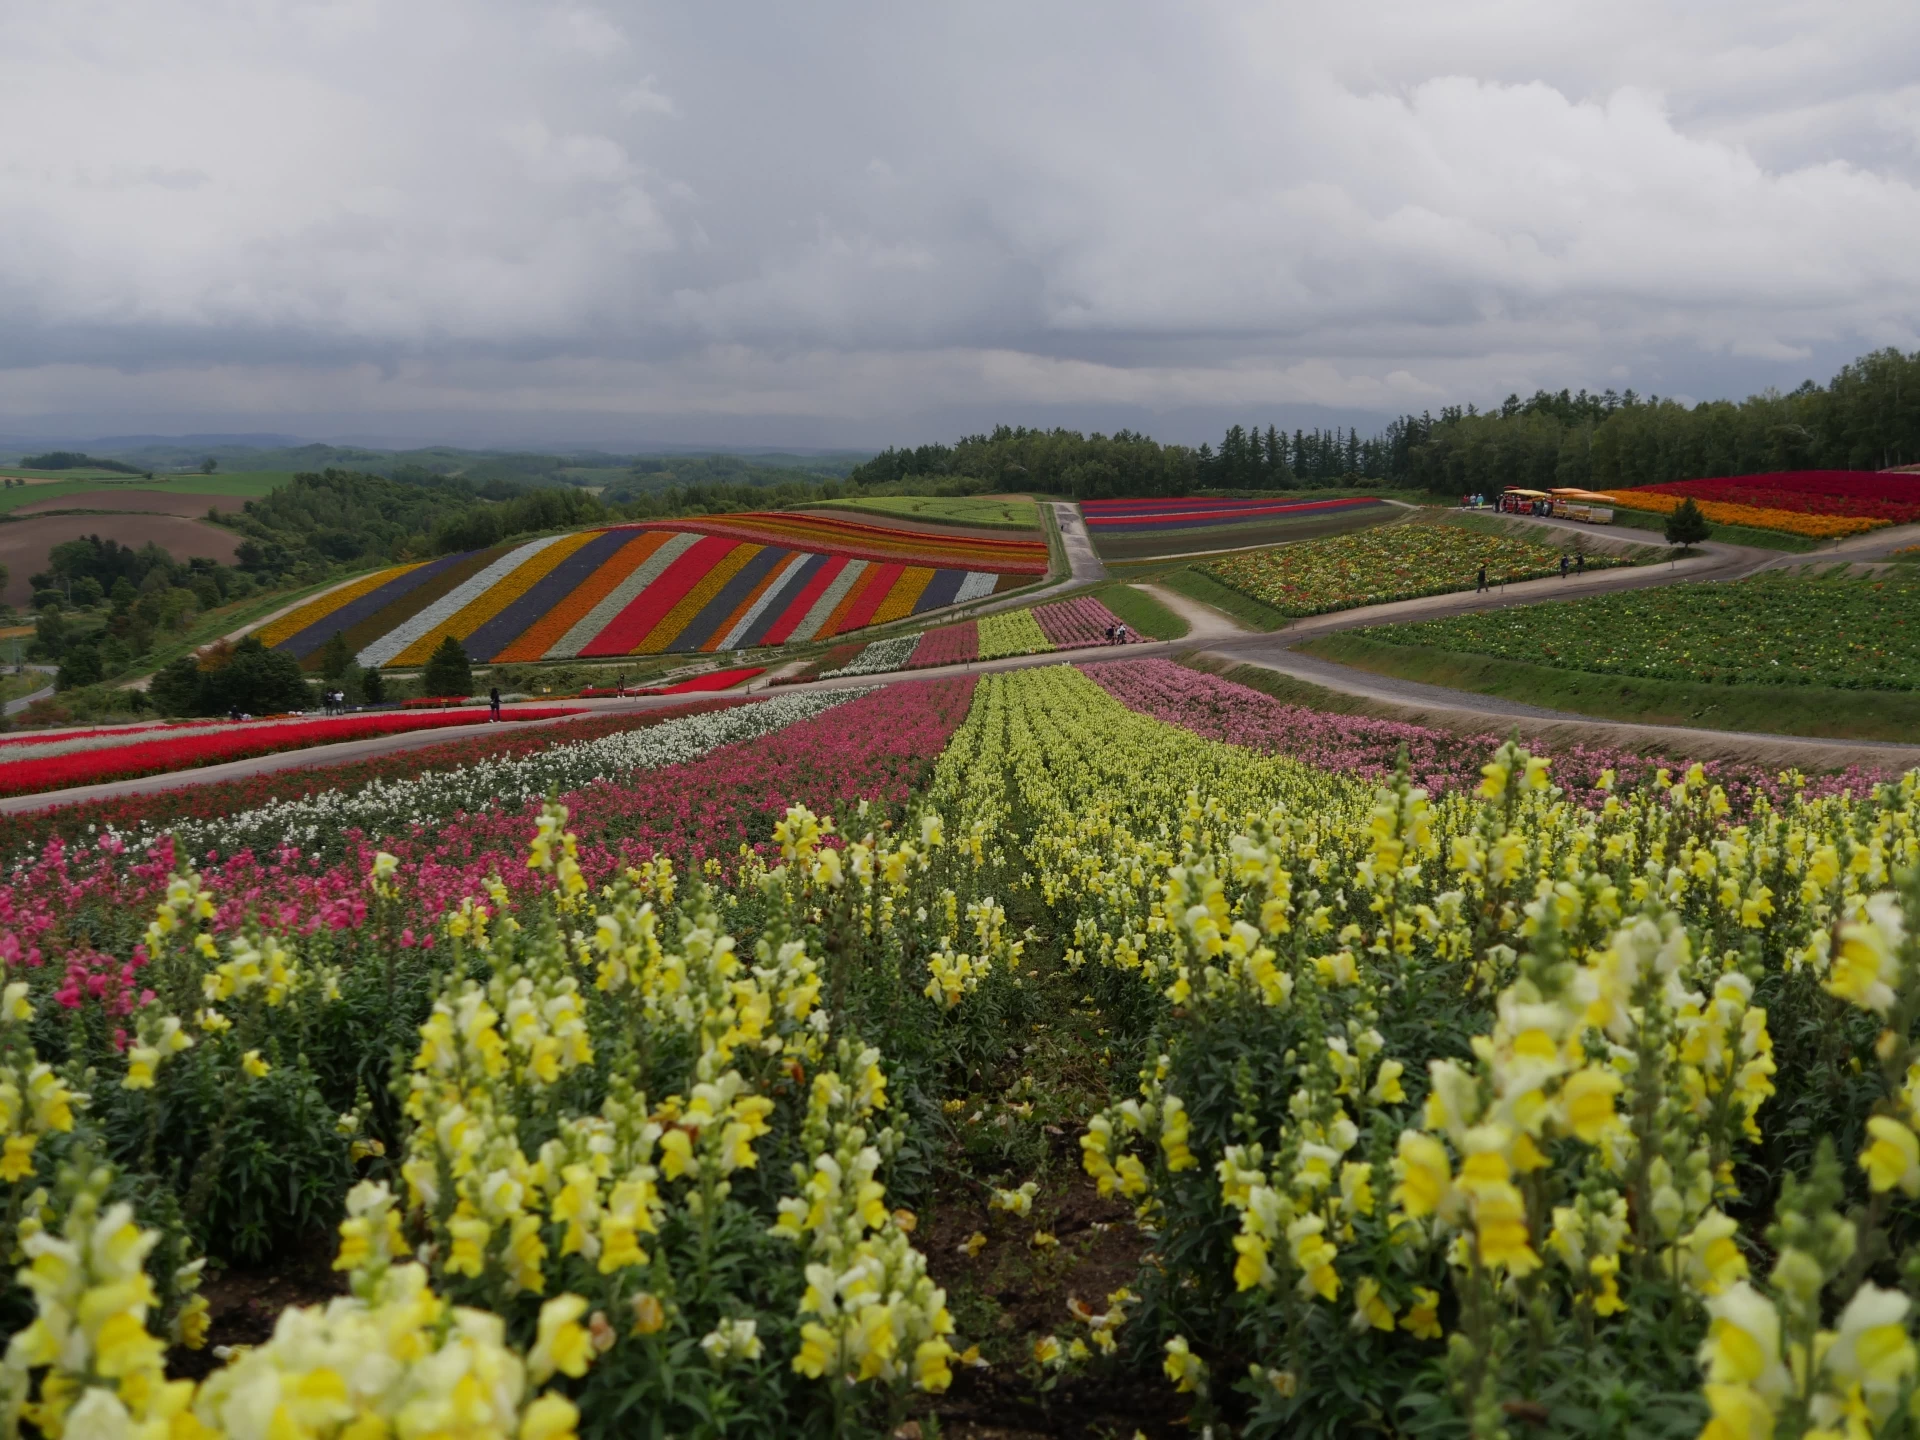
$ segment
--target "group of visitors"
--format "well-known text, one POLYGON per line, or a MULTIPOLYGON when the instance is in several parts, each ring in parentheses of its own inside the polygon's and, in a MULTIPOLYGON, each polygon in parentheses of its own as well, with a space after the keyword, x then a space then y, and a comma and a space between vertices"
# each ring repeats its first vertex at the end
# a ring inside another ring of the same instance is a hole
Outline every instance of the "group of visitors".
POLYGON ((1122 622, 1107 628, 1106 633, 1107 644, 1126 644, 1132 637, 1128 626, 1122 622))
POLYGON ((337 688, 324 691, 322 697, 323 707, 327 715, 336 715, 344 713, 346 708, 346 698, 343 691, 337 688))
MULTIPOLYGON (((1571 556, 1563 551, 1560 557, 1560 575, 1563 580, 1571 574, 1583 576, 1585 572, 1585 561, 1584 552, 1578 552, 1571 556)), ((1486 565, 1482 564, 1477 571, 1476 593, 1484 593, 1490 589, 1486 565)))

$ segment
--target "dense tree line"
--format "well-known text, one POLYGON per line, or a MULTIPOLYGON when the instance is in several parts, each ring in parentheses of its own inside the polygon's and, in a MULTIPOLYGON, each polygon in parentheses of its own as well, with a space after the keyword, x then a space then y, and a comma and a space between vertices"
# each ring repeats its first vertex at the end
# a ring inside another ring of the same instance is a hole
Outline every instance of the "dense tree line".
POLYGON ((875 492, 907 490, 928 494, 978 494, 1009 490, 1031 490, 1089 499, 1123 496, 1169 496, 1186 494, 1197 482, 1196 454, 1183 446, 1161 444, 1144 435, 1124 429, 1108 436, 1061 429, 1046 430, 1001 426, 989 434, 970 435, 951 446, 936 444, 907 449, 891 448, 849 472, 849 485, 875 492))
POLYGON ((1811 468, 1872 470, 1920 462, 1920 356, 1887 349, 1847 364, 1825 387, 1809 381, 1787 395, 1771 391, 1740 401, 1713 401, 1692 405, 1625 392, 1537 394, 1527 401, 1513 395, 1495 412, 1445 410, 1437 420, 1420 417, 1427 437, 1411 450, 1407 482, 1441 492, 1495 489, 1502 485, 1613 488, 1692 478, 1811 468))
POLYGON ((496 499, 468 481, 425 474, 402 482, 365 473, 332 469, 298 475, 265 497, 249 500, 240 512, 215 518, 246 536, 238 548, 237 564, 262 576, 318 576, 335 567, 388 560, 405 560, 491 545, 522 535, 609 519, 609 509, 589 491, 570 486, 531 490, 507 489, 496 499))
POLYGON ((56 450, 37 455, 24 456, 20 463, 21 468, 48 471, 80 469, 97 469, 132 475, 141 475, 151 478, 152 471, 116 460, 95 458, 80 452, 56 450))
POLYGON ((1740 401, 1711 401, 1693 405, 1633 392, 1540 391, 1527 400, 1512 394, 1496 409, 1482 412, 1471 405, 1400 417, 1369 439, 1352 430, 1308 431, 1232 426, 1217 448, 1203 444, 1196 457, 1197 483, 1206 488, 1260 490, 1366 479, 1447 493, 1567 486, 1607 489, 1682 479, 1812 468, 1872 470, 1920 462, 1920 357, 1888 348, 1847 364, 1825 387, 1808 380, 1791 393, 1768 392, 1740 401))

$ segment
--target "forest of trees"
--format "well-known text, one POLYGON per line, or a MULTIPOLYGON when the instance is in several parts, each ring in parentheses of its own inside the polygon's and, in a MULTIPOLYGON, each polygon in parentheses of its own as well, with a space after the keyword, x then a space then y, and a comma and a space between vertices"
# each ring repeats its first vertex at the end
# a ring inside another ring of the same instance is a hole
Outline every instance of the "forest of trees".
POLYGON ((1352 428, 1281 431, 1276 425, 1230 427, 1217 447, 1205 443, 1196 451, 1122 430, 1111 437, 1005 427, 958 442, 889 450, 851 471, 848 482, 868 489, 970 494, 999 489, 1035 489, 1082 499, 1129 495, 1178 495, 1193 490, 1269 490, 1370 482, 1449 494, 1497 490, 1505 486, 1615 488, 1673 480, 1802 468, 1877 469, 1920 462, 1920 355, 1887 349, 1850 362, 1825 386, 1808 381, 1792 392, 1692 405, 1626 392, 1539 392, 1527 400, 1513 394, 1495 410, 1448 406, 1438 414, 1403 415, 1369 438, 1352 428))
POLYGON ((874 492, 899 491, 932 494, 978 494, 1009 490, 1032 490, 1087 499, 1134 495, 1165 496, 1185 494, 1199 482, 1195 452, 1178 445, 1164 445, 1138 433, 1122 429, 1109 436, 1060 429, 1046 430, 1001 426, 990 434, 969 436, 951 446, 935 444, 909 449, 890 449, 849 472, 848 485, 874 492))

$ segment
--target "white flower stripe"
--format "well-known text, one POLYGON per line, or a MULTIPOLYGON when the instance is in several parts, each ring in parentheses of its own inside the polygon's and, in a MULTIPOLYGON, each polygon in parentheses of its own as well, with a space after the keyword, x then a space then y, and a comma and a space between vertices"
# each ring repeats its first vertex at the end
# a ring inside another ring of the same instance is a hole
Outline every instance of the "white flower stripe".
POLYGON ((814 639, 840 602, 871 563, 864 560, 852 560, 844 567, 810 609, 804 618, 788 638, 792 643, 814 639))
POLYGON ((877 641, 869 645, 846 666, 821 673, 820 678, 833 678, 886 672, 902 668, 910 657, 920 638, 918 634, 877 641))
POLYGON ((357 663, 366 668, 376 668, 392 660, 409 646, 449 620, 467 605, 513 573, 521 564, 565 537, 551 536, 517 547, 499 558, 397 627, 364 647, 357 657, 357 663))
POLYGON ((674 561, 701 538, 689 532, 676 532, 548 650, 543 658, 573 658, 674 561))
POLYGON ((969 571, 959 588, 951 604, 959 604, 983 598, 993 593, 994 587, 1000 577, 997 572, 977 571, 969 571))
POLYGON ((224 854, 245 847, 263 854, 290 844, 309 849, 340 841, 345 829, 359 829, 373 838, 403 832, 415 824, 436 825, 456 813, 515 806, 555 790, 565 792, 599 780, 696 759, 720 746, 773 733, 871 692, 869 686, 819 694, 790 695, 583 741, 557 744, 532 756, 478 762, 452 771, 428 771, 403 780, 375 782, 351 794, 332 789, 206 821, 180 819, 153 822, 122 838, 136 848, 171 831, 190 854, 216 847, 224 854))
POLYGON ((755 602, 727 634, 716 648, 722 651, 733 650, 756 622, 774 602, 779 593, 791 584, 797 571, 812 555, 808 552, 794 552, 777 569, 772 579, 755 602))

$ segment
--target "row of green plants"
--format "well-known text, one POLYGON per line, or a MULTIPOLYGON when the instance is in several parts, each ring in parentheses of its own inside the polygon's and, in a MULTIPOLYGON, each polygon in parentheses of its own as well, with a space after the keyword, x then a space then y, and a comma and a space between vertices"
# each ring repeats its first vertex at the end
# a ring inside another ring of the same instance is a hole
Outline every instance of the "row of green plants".
POLYGON ((1153 1246, 1118 1355, 1089 1354, 1088 1368, 1156 1364, 1192 1402, 1194 1423, 1250 1434, 1831 1436, 1909 1433, 1915 1427, 1920 1095, 1920 775, 1868 796, 1801 801, 1739 817, 1697 771, 1625 796, 1559 790, 1546 762, 1511 744, 1489 757, 1479 789, 1434 800, 1405 780, 1372 788, 1215 743, 1128 712, 1072 671, 983 678, 973 712, 941 763, 934 792, 952 824, 990 835, 980 880, 1044 896, 1069 967, 1125 1041, 1137 1073, 1080 1136, 1088 1176, 1132 1205, 1153 1246))
POLYGON ((1843 569, 1826 577, 1807 572, 1771 573, 1732 583, 1678 585, 1365 629, 1364 638, 1604 674, 1740 685, 1807 685, 1843 688, 1909 690, 1920 687, 1920 581, 1899 574, 1850 577, 1843 569))

